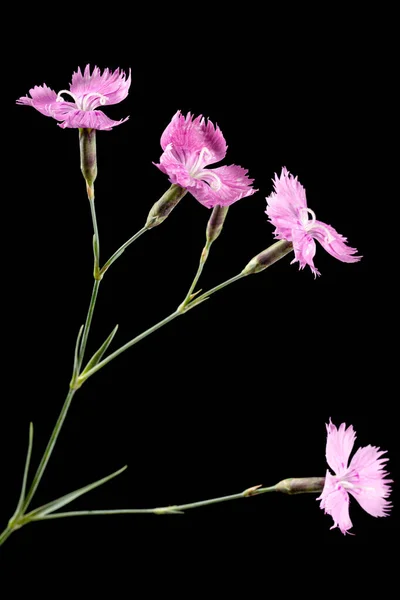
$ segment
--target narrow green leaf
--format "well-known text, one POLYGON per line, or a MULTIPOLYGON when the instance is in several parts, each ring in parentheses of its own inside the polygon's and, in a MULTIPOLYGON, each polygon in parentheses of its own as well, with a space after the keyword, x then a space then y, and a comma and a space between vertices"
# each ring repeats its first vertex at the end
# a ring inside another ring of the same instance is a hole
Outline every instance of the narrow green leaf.
POLYGON ((93 251, 95 262, 98 266, 99 262, 99 247, 98 240, 96 234, 94 234, 93 237, 93 251))
POLYGON ((23 476, 22 486, 19 501, 14 515, 18 515, 21 510, 23 504, 25 499, 27 480, 30 465, 33 443, 33 424, 31 421, 29 428, 29 438, 28 447, 23 476))
POLYGON ((76 342, 74 354, 74 360, 73 371, 72 380, 73 380, 79 375, 78 370, 79 372, 79 357, 80 343, 82 336, 84 328, 84 325, 82 325, 79 331, 76 342))
POLYGON ((124 467, 104 478, 83 487, 59 498, 32 511, 24 516, 24 521, 31 521, 53 512, 92 490, 106 483, 126 470, 127 466, 124 467))
POLYGON ((24 516, 28 520, 32 520, 32 518, 39 517, 53 512, 71 502, 77 498, 98 487, 117 476, 126 470, 127 466, 125 466, 108 476, 72 492, 36 509, 24 516))
POLYGON ((118 325, 117 324, 113 330, 99 349, 91 358, 82 372, 81 375, 83 375, 89 371, 100 362, 104 354, 107 350, 113 339, 118 329, 118 325))

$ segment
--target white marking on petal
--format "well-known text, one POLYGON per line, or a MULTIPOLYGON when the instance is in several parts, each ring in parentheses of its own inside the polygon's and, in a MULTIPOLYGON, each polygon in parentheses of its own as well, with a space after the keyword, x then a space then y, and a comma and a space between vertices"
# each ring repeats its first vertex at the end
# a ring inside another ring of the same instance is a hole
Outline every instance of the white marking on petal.
POLYGON ((201 179, 210 185, 211 189, 214 191, 219 191, 222 186, 222 182, 219 176, 211 169, 205 169, 198 172, 195 177, 197 179, 201 179))
POLYGON ((300 216, 302 224, 304 225, 307 231, 314 226, 316 221, 316 217, 315 213, 312 209, 305 207, 300 209, 300 216), (311 221, 309 220, 308 215, 311 215, 311 221))
POLYGON ((89 98, 99 98, 100 100, 100 104, 103 106, 107 103, 108 99, 107 97, 97 92, 92 92, 84 96, 82 103, 82 110, 91 110, 89 107, 89 101, 88 103, 89 98))
POLYGON ((68 90, 60 90, 57 95, 56 102, 61 102, 65 101, 61 94, 67 94, 72 97, 77 106, 80 108, 77 96, 68 90))
POLYGON ((208 148, 203 147, 194 163, 191 166, 189 172, 190 176, 195 178, 199 178, 199 172, 208 161, 212 158, 212 154, 208 148))

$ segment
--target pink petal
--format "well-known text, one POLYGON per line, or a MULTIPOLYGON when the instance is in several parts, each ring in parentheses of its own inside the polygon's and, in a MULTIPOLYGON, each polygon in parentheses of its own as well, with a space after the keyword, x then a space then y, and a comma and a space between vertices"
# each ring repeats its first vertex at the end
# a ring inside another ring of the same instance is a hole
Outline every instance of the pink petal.
POLYGON ((190 175, 184 163, 181 162, 176 156, 172 149, 172 144, 169 144, 161 156, 159 164, 153 162, 161 171, 169 176, 169 181, 174 184, 178 184, 182 187, 186 188, 191 185, 194 185, 195 180, 190 175))
POLYGON ((239 166, 233 165, 229 166, 224 166, 213 169, 204 169, 199 175, 200 179, 196 180, 194 186, 187 186, 188 191, 200 202, 206 207, 211 208, 217 205, 224 206, 228 206, 241 199, 251 195, 258 191, 251 187, 254 181, 247 176, 248 171, 239 166))
POLYGON ((300 223, 300 211, 307 208, 307 204, 305 190, 298 180, 289 173, 285 167, 282 170, 280 178, 275 173, 274 184, 274 191, 267 199, 267 208, 266 213, 269 217, 271 222, 276 228, 275 235, 281 239, 286 239, 291 242, 291 230, 295 227, 299 227, 300 223))
POLYGON ((58 111, 62 109, 62 105, 67 104, 63 102, 57 103, 57 93, 54 91, 45 84, 42 86, 36 86, 29 90, 31 97, 27 96, 19 98, 16 102, 21 105, 26 105, 31 106, 43 114, 54 118, 58 111))
POLYGON ((275 174, 274 185, 274 191, 267 199, 267 214, 271 223, 275 226, 275 238, 293 241, 295 252, 295 261, 299 261, 301 269, 308 263, 315 275, 319 274, 313 263, 313 259, 315 252, 315 247, 310 238, 318 240, 327 252, 342 262, 358 262, 362 256, 354 256, 357 250, 348 246, 346 238, 342 236, 332 227, 316 220, 315 215, 307 206, 305 190, 298 180, 289 173, 286 168, 283 168, 280 178, 275 174))
POLYGON ((317 239, 327 252, 340 261, 350 263, 358 262, 363 257, 359 256, 354 256, 358 250, 347 245, 347 238, 338 233, 334 228, 320 221, 315 220, 314 225, 309 230, 310 235, 317 239))
POLYGON ((352 527, 352 523, 349 516, 349 496, 345 489, 340 486, 335 489, 335 485, 332 477, 328 471, 326 475, 326 479, 324 489, 319 499, 321 499, 320 507, 333 518, 334 524, 331 529, 339 527, 341 532, 345 535, 352 527))
POLYGON ((293 242, 293 246, 295 257, 291 262, 291 264, 299 261, 299 268, 303 270, 307 264, 310 267, 315 277, 320 275, 320 273, 314 265, 313 259, 316 251, 316 244, 310 235, 299 229, 293 229, 291 233, 291 240, 286 237, 282 238, 293 242))
POLYGON ((356 436, 354 429, 351 424, 346 430, 346 424, 343 422, 337 430, 336 426, 331 421, 326 425, 327 433, 326 458, 329 465, 336 475, 341 475, 346 471, 349 457, 353 447, 356 436))
POLYGON ((203 159, 199 165, 201 169, 206 165, 215 163, 225 158, 227 147, 225 140, 219 126, 215 127, 211 121, 206 121, 201 115, 194 119, 190 112, 185 118, 179 110, 174 116, 169 124, 161 136, 161 146, 164 151, 171 143, 174 154, 179 161, 185 164, 190 171, 192 165, 198 158, 203 149, 207 149, 203 154, 203 159))
POLYGON ((370 445, 366 447, 360 447, 354 455, 349 466, 349 476, 353 487, 348 490, 354 497, 365 511, 376 517, 380 517, 387 516, 392 504, 385 499, 390 495, 391 489, 390 484, 393 480, 385 478, 388 473, 385 470, 385 466, 388 459, 380 457, 387 452, 382 451, 378 448, 370 445))
MULTIPOLYGON (((127 97, 131 83, 131 70, 127 78, 125 73, 118 68, 113 72, 106 68, 102 74, 98 67, 94 67, 92 74, 90 72, 90 66, 87 65, 83 75, 80 69, 73 73, 70 91, 77 97, 81 99, 87 98, 89 94, 98 94, 106 98, 106 104, 115 104, 120 102, 127 97)), ((101 105, 100 97, 92 96, 90 99, 90 109, 93 109, 101 105)))
POLYGON ((114 127, 123 123, 128 120, 129 117, 119 121, 115 121, 107 117, 102 111, 96 110, 90 111, 74 110, 63 117, 64 121, 58 125, 62 128, 85 128, 101 130, 110 130, 114 127))
POLYGON ((288 171, 286 167, 282 168, 280 179, 275 173, 274 184, 275 193, 278 195, 284 196, 290 204, 298 209, 307 208, 307 203, 305 189, 298 180, 297 176, 295 177, 288 171))

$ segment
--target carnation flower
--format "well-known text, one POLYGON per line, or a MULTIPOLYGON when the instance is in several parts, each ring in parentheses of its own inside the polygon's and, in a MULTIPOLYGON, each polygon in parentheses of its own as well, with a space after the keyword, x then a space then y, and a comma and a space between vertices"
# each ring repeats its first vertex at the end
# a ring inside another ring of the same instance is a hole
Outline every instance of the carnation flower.
POLYGON ((290 174, 284 167, 279 179, 275 173, 274 186, 274 191, 267 199, 267 208, 266 213, 269 217, 270 222, 275 226, 275 238, 280 240, 284 239, 293 243, 295 257, 291 263, 298 262, 301 270, 308 264, 315 276, 320 274, 314 265, 313 261, 316 250, 315 239, 319 242, 327 252, 342 262, 354 263, 360 260, 362 256, 354 256, 357 250, 346 245, 347 239, 337 232, 333 227, 317 220, 314 211, 308 208, 305 190, 296 177, 290 174))
POLYGON ((248 178, 246 170, 239 166, 234 165, 216 167, 211 169, 206 167, 222 160, 226 156, 227 147, 223 134, 218 126, 214 127, 213 122, 205 120, 203 116, 193 118, 190 113, 185 117, 178 111, 161 136, 161 146, 164 151, 157 166, 160 170, 169 176, 169 180, 172 184, 176 184, 190 192, 200 203, 209 208, 219 205, 228 206, 240 199, 253 194, 257 191, 251 187, 254 180, 248 178))
POLYGON ((43 114, 60 121, 59 126, 63 128, 82 128, 104 130, 110 130, 115 126, 125 122, 129 117, 119 121, 115 121, 106 116, 101 110, 96 110, 100 106, 117 104, 127 97, 131 81, 130 71, 127 79, 124 72, 117 69, 113 72, 106 68, 102 74, 98 67, 94 67, 93 72, 90 74, 90 66, 86 65, 83 75, 80 69, 73 73, 69 91, 65 89, 59 91, 58 94, 46 85, 33 87, 30 91, 30 96, 21 97, 16 103, 31 106, 43 114), (70 96, 73 101, 66 101, 62 95, 70 96))
POLYGON ((389 484, 393 480, 385 478, 388 473, 383 469, 388 458, 380 458, 387 452, 370 445, 358 449, 348 464, 349 456, 352 450, 356 436, 354 429, 351 425, 346 429, 346 424, 342 423, 338 430, 331 420, 327 426, 327 435, 326 456, 328 464, 334 473, 333 475, 327 470, 324 488, 318 500, 321 500, 320 507, 333 518, 334 524, 331 529, 338 527, 344 535, 352 526, 349 514, 350 495, 354 497, 363 509, 372 516, 379 517, 387 516, 392 504, 386 500, 391 490, 389 484))

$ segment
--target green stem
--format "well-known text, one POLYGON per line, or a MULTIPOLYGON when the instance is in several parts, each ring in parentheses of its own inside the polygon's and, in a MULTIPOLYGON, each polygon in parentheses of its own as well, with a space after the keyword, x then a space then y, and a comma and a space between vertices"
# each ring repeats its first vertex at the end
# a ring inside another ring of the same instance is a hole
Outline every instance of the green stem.
POLYGON ((35 475, 31 486, 27 494, 21 510, 21 515, 25 512, 29 505, 35 493, 43 475, 48 463, 65 419, 73 397, 76 391, 75 389, 70 389, 68 393, 61 411, 54 428, 47 446, 35 475))
POLYGON ((149 335, 178 317, 184 314, 208 298, 210 295, 239 280, 246 276, 242 273, 240 273, 203 294, 198 298, 196 298, 185 307, 179 306, 177 310, 150 328, 134 338, 108 356, 91 369, 77 378, 77 383, 80 385, 87 379, 121 354, 149 335))
POLYGON ((7 540, 9 536, 13 533, 14 529, 8 526, 0 535, 0 546, 7 540))
POLYGON ((142 509, 126 509, 104 510, 82 511, 74 511, 62 513, 54 513, 35 518, 31 520, 43 520, 61 518, 73 516, 86 516, 105 515, 128 514, 178 514, 188 510, 208 506, 214 504, 230 501, 271 492, 278 491, 275 486, 268 487, 260 489, 256 486, 239 493, 191 503, 156 508, 142 509))
POLYGON ((177 311, 173 313, 147 330, 128 342, 108 356, 100 362, 83 376, 83 378, 78 377, 78 382, 83 383, 87 378, 95 373, 118 356, 137 343, 174 319, 184 313, 177 311))
POLYGON ((203 301, 209 298, 212 294, 245 277, 247 275, 240 273, 235 276, 216 286, 210 290, 204 293, 200 296, 194 299, 192 303, 187 307, 187 310, 190 309, 199 304, 203 301))
POLYGON ((145 226, 135 234, 120 247, 106 262, 100 270, 99 275, 103 276, 106 271, 121 255, 126 249, 144 233, 150 229, 146 226, 145 226))
POLYGON ((179 307, 180 310, 183 310, 191 301, 193 292, 201 275, 208 257, 210 247, 212 242, 207 242, 201 254, 198 269, 193 281, 187 294, 183 302, 179 307))
POLYGON ((100 271, 100 243, 96 212, 95 207, 95 202, 94 197, 92 198, 89 197, 89 201, 91 212, 92 222, 94 235, 93 242, 94 264, 94 270, 93 274, 95 279, 101 279, 99 271, 100 271))
POLYGON ((85 352, 90 329, 91 325, 96 302, 101 279, 95 279, 93 287, 92 294, 86 319, 82 336, 82 340, 80 346, 78 359, 78 363, 77 374, 79 374, 80 367, 81 367, 85 352))

